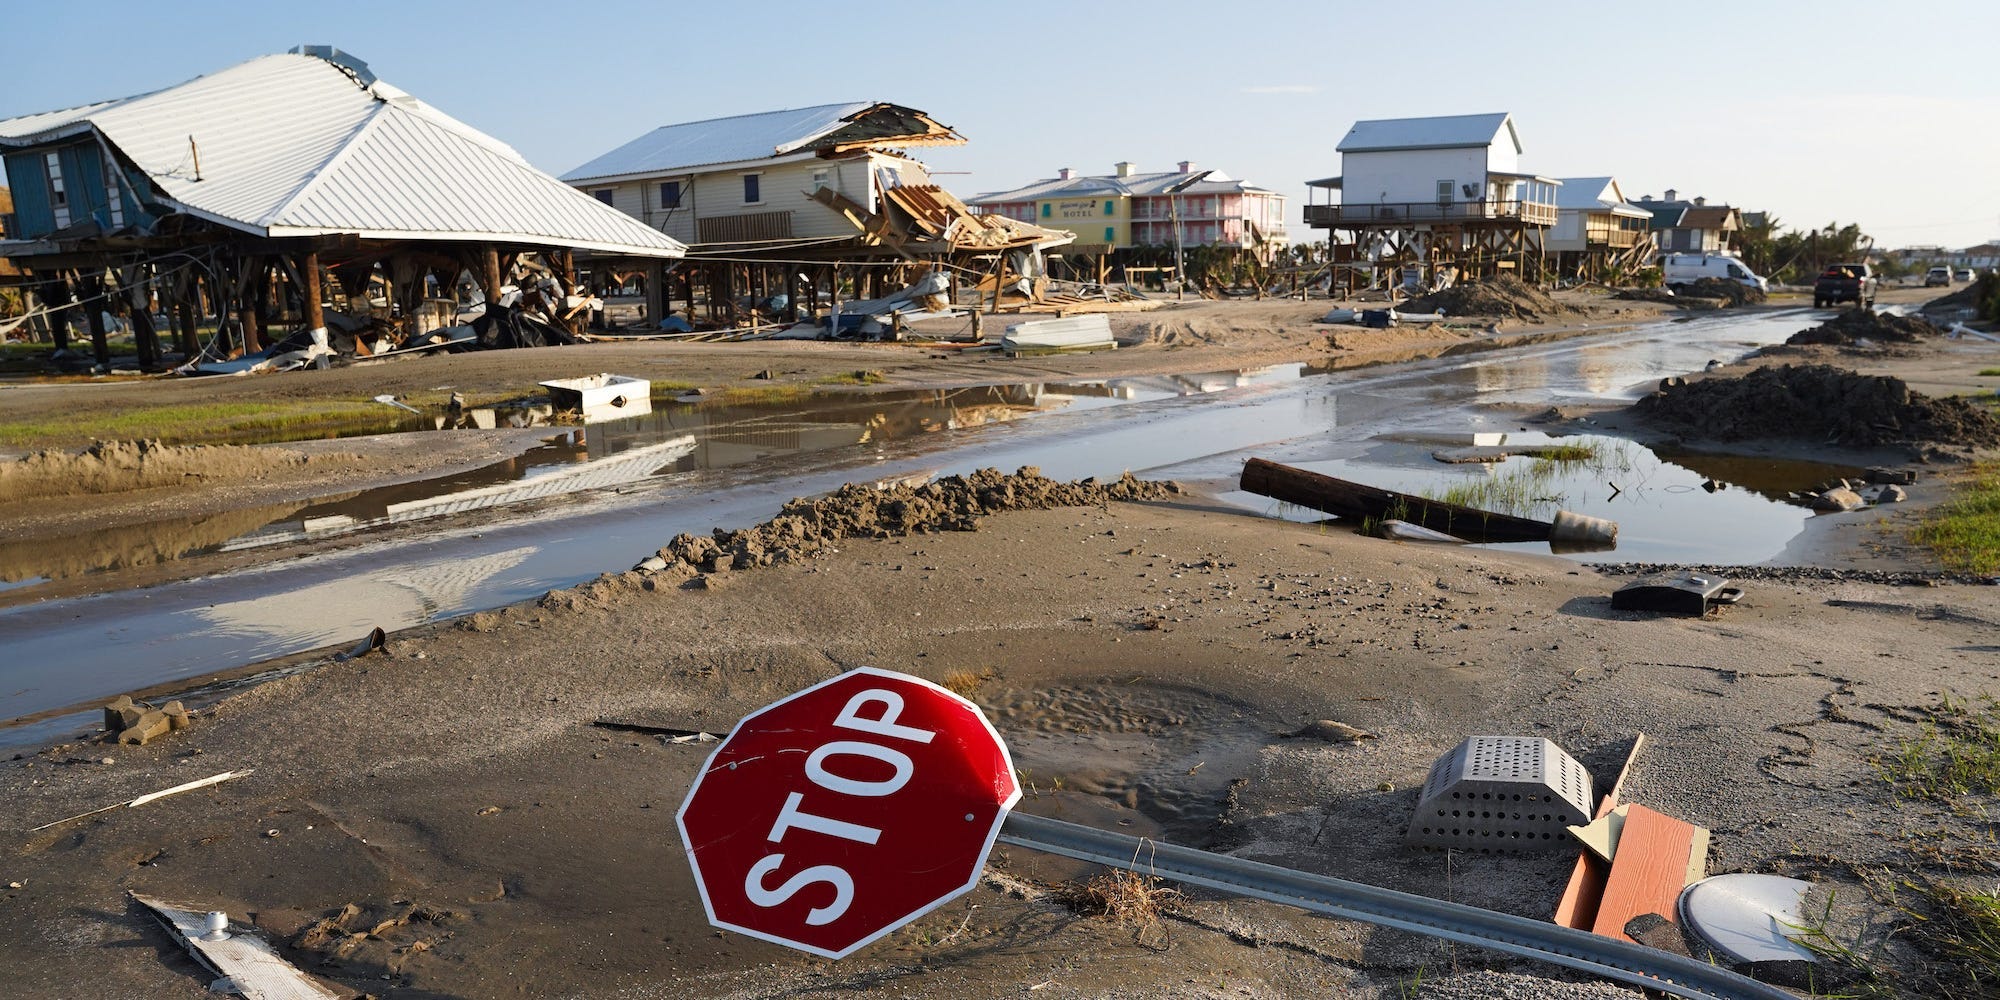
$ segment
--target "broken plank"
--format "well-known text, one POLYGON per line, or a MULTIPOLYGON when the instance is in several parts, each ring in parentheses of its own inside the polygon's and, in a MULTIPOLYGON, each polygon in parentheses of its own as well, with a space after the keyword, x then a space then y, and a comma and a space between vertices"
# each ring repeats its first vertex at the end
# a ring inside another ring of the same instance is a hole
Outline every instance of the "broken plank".
POLYGON ((290 964, 258 935, 240 927, 228 927, 218 941, 205 939, 207 911, 190 905, 171 903, 132 891, 131 897, 149 910, 172 930, 200 963, 231 981, 236 991, 250 1000, 345 1000, 355 994, 333 991, 290 964))
POLYGON ((1631 918, 1646 914, 1657 914, 1672 922, 1677 920, 1676 904, 1686 880, 1696 827, 1637 804, 1631 805, 1619 841, 1617 857, 1612 864, 1592 931, 1598 935, 1632 940, 1624 931, 1631 918))
MULTIPOLYGON (((1553 922, 1575 929, 1589 929, 1594 923, 1600 905, 1609 868, 1606 862, 1583 849, 1579 853, 1553 917, 1553 922)), ((1621 804, 1623 787, 1646 740, 1645 733, 1637 734, 1621 768, 1598 808, 1595 816, 1601 819, 1621 804)))

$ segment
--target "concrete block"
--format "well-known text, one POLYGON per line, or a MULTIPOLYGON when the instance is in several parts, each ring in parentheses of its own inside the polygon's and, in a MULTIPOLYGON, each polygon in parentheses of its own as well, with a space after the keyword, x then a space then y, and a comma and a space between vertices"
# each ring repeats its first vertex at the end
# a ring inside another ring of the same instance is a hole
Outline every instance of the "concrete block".
POLYGON ((171 723, 168 717, 163 711, 147 711, 135 725, 126 729, 119 734, 118 740, 119 744, 141 745, 170 731, 171 723))
POLYGON ((134 704, 130 696, 122 695, 103 707, 104 719, 104 728, 110 733, 119 733, 130 727, 143 713, 134 704))
POLYGON ((191 724, 191 713, 183 706, 181 701, 169 701, 161 710, 168 718, 171 730, 176 731, 187 729, 191 724))

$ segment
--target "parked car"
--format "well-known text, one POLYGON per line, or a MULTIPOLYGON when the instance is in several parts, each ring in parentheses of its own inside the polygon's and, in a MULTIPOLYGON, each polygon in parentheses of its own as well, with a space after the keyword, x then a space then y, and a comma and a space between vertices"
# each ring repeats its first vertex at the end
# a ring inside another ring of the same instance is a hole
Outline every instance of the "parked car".
POLYGON ((1865 307, 1873 307, 1879 282, 1869 265, 1862 263, 1840 263, 1827 266, 1814 283, 1814 308, 1829 307, 1841 302, 1852 302, 1865 307))
POLYGON ((1951 268, 1944 266, 1934 266, 1929 269, 1924 280, 1925 287, 1942 286, 1949 286, 1953 279, 1951 268))
POLYGON ((1669 288, 1678 290, 1703 278, 1714 278, 1732 281, 1763 291, 1769 290, 1767 280, 1751 271, 1740 259, 1722 254, 1673 253, 1665 255, 1660 259, 1663 283, 1669 288))
POLYGON ((1956 281, 1969 283, 1977 279, 1974 269, 1970 268, 1961 268, 1955 272, 1954 277, 1956 281))

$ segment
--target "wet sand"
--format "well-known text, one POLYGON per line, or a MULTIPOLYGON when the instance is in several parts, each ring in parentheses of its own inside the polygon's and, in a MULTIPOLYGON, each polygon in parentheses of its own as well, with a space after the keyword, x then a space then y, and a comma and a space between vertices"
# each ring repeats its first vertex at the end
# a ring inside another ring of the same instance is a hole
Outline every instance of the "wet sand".
MULTIPOLYGON (((1195 891, 1162 923, 1133 925, 1071 913, 1050 892, 1083 869, 1012 847, 997 852, 979 889, 848 959, 831 963, 707 927, 671 818, 709 747, 663 741, 643 726, 724 733, 744 712, 855 665, 983 678, 972 695, 1011 744, 1032 812, 1542 918, 1552 909, 1571 854, 1420 854, 1399 845, 1428 764, 1466 735, 1546 735, 1606 778, 1638 731, 1649 737, 1627 797, 1715 830, 1711 871, 1780 871, 1838 886, 1843 930, 1884 911, 1855 880, 1869 869, 1991 871, 1976 815, 1892 799, 1868 762, 1920 731, 1922 709, 2000 682, 2000 588, 1772 579, 1751 584, 1745 602, 1704 620, 1613 612, 1607 596, 1621 581, 1555 557, 1383 542, 1334 528, 1265 519, 1190 496, 1178 500, 999 513, 972 531, 843 541, 807 560, 680 579, 613 577, 542 600, 392 636, 388 653, 320 664, 223 701, 188 730, 138 748, 73 741, 0 763, 8 848, 0 854, 0 967, 14 996, 203 997, 208 979, 124 893, 133 889, 254 918, 298 964, 358 994, 419 997, 1059 996, 1282 997, 1633 996, 1626 990, 1487 975, 1474 970, 1548 971, 1432 940, 1195 891), (38 824, 212 773, 248 767, 255 775, 213 788, 32 833, 38 824), (1376 735, 1353 745, 1284 736, 1318 719, 1340 720, 1376 735)), ((1829 566, 1855 561, 1870 529, 1820 540, 1829 566)))

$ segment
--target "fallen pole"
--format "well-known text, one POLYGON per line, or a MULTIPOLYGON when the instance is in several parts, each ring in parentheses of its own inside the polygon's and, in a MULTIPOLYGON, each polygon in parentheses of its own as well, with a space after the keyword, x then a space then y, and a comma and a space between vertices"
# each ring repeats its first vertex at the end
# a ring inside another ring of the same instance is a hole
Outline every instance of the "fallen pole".
POLYGON ((1013 811, 1007 816, 997 840, 1026 848, 1326 914, 1486 948, 1594 974, 1694 1000, 1798 1000, 1795 994, 1701 961, 1617 939, 1527 918, 1178 846, 1013 811))
POLYGON ((254 769, 245 769, 240 771, 229 771, 140 796, 130 800, 110 805, 61 819, 33 828, 29 832, 37 832, 75 820, 122 808, 137 807, 159 799, 249 775, 254 769))
POLYGON ((1615 542, 1617 527, 1614 522, 1560 511, 1552 523, 1487 511, 1354 483, 1253 457, 1246 462, 1239 480, 1239 489, 1353 520, 1401 520, 1476 543, 1551 541, 1582 546, 1608 547, 1615 542))

